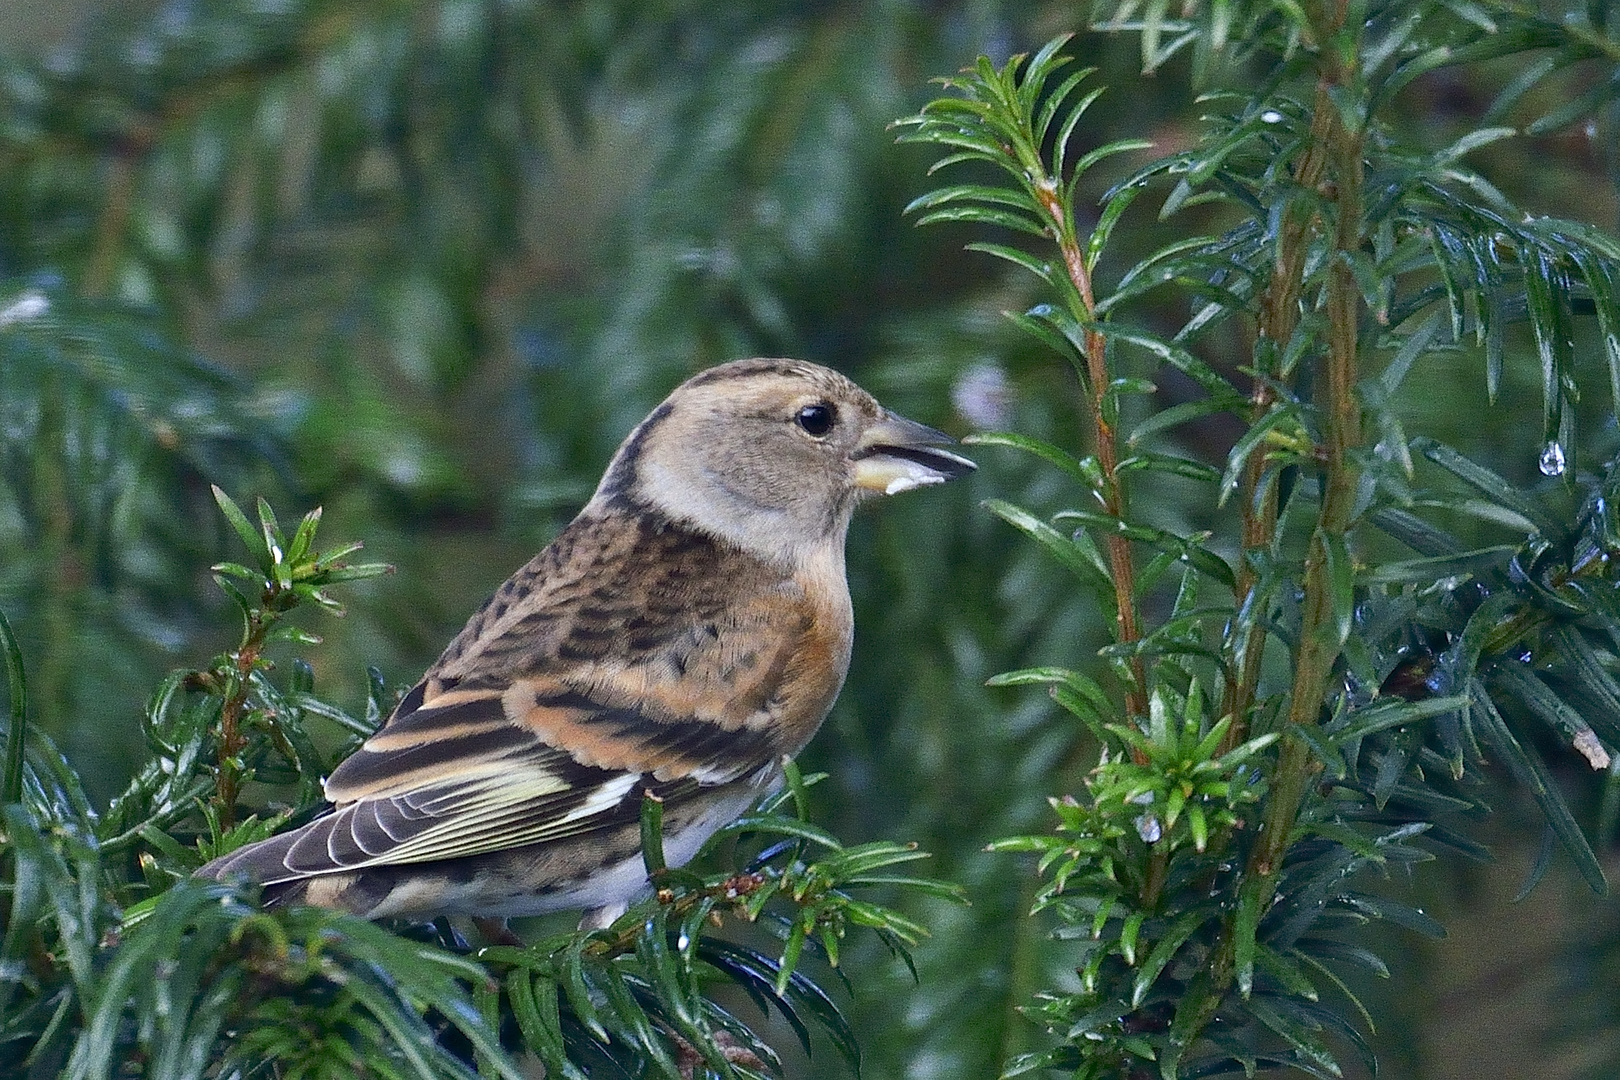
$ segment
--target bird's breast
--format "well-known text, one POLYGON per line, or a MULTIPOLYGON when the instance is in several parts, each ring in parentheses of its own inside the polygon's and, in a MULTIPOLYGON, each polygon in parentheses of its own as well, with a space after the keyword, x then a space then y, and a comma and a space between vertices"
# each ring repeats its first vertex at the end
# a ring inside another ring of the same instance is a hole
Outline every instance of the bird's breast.
POLYGON ((853 617, 843 564, 841 547, 824 566, 813 564, 794 578, 803 601, 804 623, 793 657, 784 677, 781 720, 781 753, 796 754, 810 741, 832 706, 842 686, 848 669, 853 639, 853 617))

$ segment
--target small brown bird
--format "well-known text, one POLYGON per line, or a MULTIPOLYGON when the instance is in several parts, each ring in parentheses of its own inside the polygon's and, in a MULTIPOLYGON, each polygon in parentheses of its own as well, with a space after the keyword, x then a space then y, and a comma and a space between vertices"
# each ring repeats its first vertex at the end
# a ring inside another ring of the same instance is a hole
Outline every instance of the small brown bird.
POLYGON ((447 914, 502 918, 585 908, 587 925, 607 925, 646 887, 638 819, 644 791, 662 799, 667 860, 677 866, 781 779, 782 758, 799 753, 821 725, 845 679, 853 636, 843 548, 852 511, 863 498, 951 480, 975 466, 942 448, 949 437, 887 411, 847 377, 796 359, 752 359, 708 369, 679 386, 620 445, 592 499, 552 543, 497 590, 377 731, 325 781, 331 811, 301 828, 239 849, 206 865, 200 875, 260 882, 268 899, 341 908, 369 917, 447 914))

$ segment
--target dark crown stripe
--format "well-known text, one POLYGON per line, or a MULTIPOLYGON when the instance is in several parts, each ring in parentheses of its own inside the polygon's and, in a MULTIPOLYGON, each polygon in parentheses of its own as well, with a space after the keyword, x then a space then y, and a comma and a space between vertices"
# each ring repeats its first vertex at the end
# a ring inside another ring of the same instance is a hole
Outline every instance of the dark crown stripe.
POLYGON ((619 451, 600 485, 600 493, 612 500, 626 495, 634 483, 640 458, 648 437, 671 414, 672 406, 666 401, 655 409, 632 433, 619 451))
POLYGON ((709 369, 694 376, 686 382, 686 386, 700 386, 715 382, 763 374, 775 374, 787 376, 805 376, 811 371, 806 364, 789 359, 761 358, 730 363, 709 369))

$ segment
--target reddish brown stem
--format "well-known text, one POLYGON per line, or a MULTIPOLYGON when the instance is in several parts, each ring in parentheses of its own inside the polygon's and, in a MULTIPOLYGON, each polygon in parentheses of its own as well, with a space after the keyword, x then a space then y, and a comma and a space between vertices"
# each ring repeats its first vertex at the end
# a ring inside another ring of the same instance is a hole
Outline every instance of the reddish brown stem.
MULTIPOLYGON (((1084 330, 1085 358, 1090 393, 1088 403, 1093 426, 1093 437, 1102 478, 1101 497, 1105 512, 1114 519, 1124 521, 1126 506, 1123 487, 1119 480, 1117 433, 1106 408, 1110 379, 1107 363, 1105 337, 1091 326, 1095 317, 1095 302, 1091 279, 1082 250, 1054 184, 1047 182, 1034 185, 1043 209, 1052 220, 1053 237, 1057 240, 1069 278, 1080 297, 1087 325, 1084 330)), ((1135 597, 1133 557, 1128 539, 1115 532, 1104 537, 1115 597, 1117 642, 1124 644, 1140 641, 1141 633, 1135 597)), ((1131 677, 1126 693, 1127 712, 1133 716, 1146 716, 1148 711, 1146 671, 1141 656, 1132 656, 1129 662, 1131 677)))
POLYGON ((216 784, 216 802, 221 826, 227 828, 235 824, 235 807, 240 795, 241 777, 235 761, 247 743, 241 731, 241 720, 250 691, 252 675, 258 666, 267 624, 257 616, 251 616, 241 647, 232 656, 233 668, 229 691, 221 705, 216 784))
MULTIPOLYGON (((1361 440, 1360 405, 1356 392, 1360 292, 1346 258, 1335 258, 1329 270, 1325 307, 1329 334, 1322 392, 1324 438, 1321 510, 1305 563, 1302 621, 1296 654, 1288 720, 1294 729, 1315 725, 1342 644, 1332 629, 1335 618, 1327 565, 1327 543, 1345 537, 1352 519, 1360 472, 1350 456, 1361 440)), ((1277 870, 1310 777, 1320 768, 1305 741, 1291 733, 1283 741, 1261 837, 1251 859, 1251 868, 1269 876, 1277 870)), ((1330 108, 1329 150, 1335 179, 1336 220, 1335 251, 1348 253, 1360 250, 1363 171, 1362 133, 1345 128, 1337 108, 1330 108)), ((1348 85, 1352 77, 1336 55, 1324 77, 1337 85, 1348 85)), ((1343 7, 1337 13, 1342 26, 1343 7)))
MULTIPOLYGON (((1297 205, 1286 212, 1277 245, 1278 253, 1268 285, 1260 298, 1257 338, 1274 346, 1274 356, 1286 349, 1298 327, 1310 230, 1316 215, 1297 205)), ((1269 548, 1275 535, 1278 509, 1276 485, 1267 483, 1268 455, 1256 450, 1246 462, 1241 484, 1241 529, 1242 553, 1236 575, 1235 604, 1240 611, 1253 600, 1259 577, 1251 565, 1251 555, 1269 548)), ((1243 655, 1228 655, 1237 675, 1225 685, 1221 714, 1234 717, 1219 752, 1224 753, 1248 738, 1248 715, 1256 696, 1266 639, 1264 621, 1254 618, 1243 655)), ((1330 93, 1331 84, 1325 77, 1317 84, 1309 142, 1294 171, 1295 183, 1307 190, 1319 188, 1325 177, 1334 106, 1330 93)), ((1271 378, 1278 373, 1259 368, 1251 395, 1250 424, 1262 420, 1276 398, 1271 378)))
MULTIPOLYGON (((1360 293, 1341 254, 1329 269, 1324 308, 1328 327, 1328 348, 1319 385, 1323 420, 1322 505, 1305 564, 1301 627, 1295 656, 1289 715, 1290 731, 1281 742, 1259 831, 1244 869, 1248 882, 1260 891, 1260 910, 1270 905, 1301 805, 1320 766, 1308 743, 1292 731, 1316 723, 1341 646, 1336 634, 1326 544, 1343 539, 1351 522, 1358 477, 1351 453, 1360 442, 1360 405, 1355 393, 1360 293)), ((1330 0, 1312 9, 1313 39, 1324 44, 1309 146, 1295 178, 1318 189, 1331 170, 1333 188, 1321 192, 1336 204, 1335 254, 1360 251, 1363 173, 1363 135, 1346 127, 1332 98, 1333 89, 1353 85, 1359 41, 1338 44, 1348 15, 1345 0, 1330 0)), ((1264 301, 1262 333, 1270 331, 1279 345, 1285 344, 1297 325, 1307 233, 1318 217, 1308 212, 1285 224, 1276 270, 1264 301)), ((1215 1016, 1235 976, 1235 931, 1232 916, 1228 916, 1184 1025, 1191 1042, 1215 1016)), ((1276 502, 1255 499, 1256 487, 1245 486, 1245 542, 1268 543, 1275 530, 1276 502)), ((1254 696, 1260 642, 1252 641, 1236 688, 1228 687, 1227 703, 1246 711, 1254 696)), ((1240 579, 1240 601, 1256 584, 1247 571, 1240 579)), ((1253 400, 1257 409, 1270 401, 1258 386, 1253 400)), ((1265 479, 1261 466, 1245 477, 1257 485, 1265 479)), ((1240 731, 1245 716, 1234 711, 1233 731, 1240 731)))

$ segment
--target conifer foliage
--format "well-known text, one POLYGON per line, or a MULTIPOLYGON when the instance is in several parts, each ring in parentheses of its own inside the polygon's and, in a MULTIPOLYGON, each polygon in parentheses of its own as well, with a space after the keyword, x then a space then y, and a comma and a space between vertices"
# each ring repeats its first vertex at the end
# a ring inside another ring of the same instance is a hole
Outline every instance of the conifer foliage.
MULTIPOLYGON (((1349 968, 1388 973, 1354 928, 1377 918, 1429 935, 1445 931, 1423 911, 1370 891, 1364 869, 1485 853, 1451 823, 1485 806, 1472 780, 1487 761, 1506 767, 1597 894, 1608 892, 1601 865, 1532 745, 1540 724, 1595 770, 1608 770, 1620 731, 1612 510, 1620 460, 1576 469, 1577 324, 1584 324, 1620 393, 1620 242, 1590 226, 1522 212, 1462 159, 1516 128, 1478 127, 1442 149, 1410 145, 1385 115, 1401 89, 1432 70, 1532 51, 1543 56, 1492 105, 1499 116, 1551 71, 1616 51, 1600 8, 1562 24, 1517 9, 1417 3, 1260 3, 1164 9, 1121 5, 1106 21, 1140 30, 1147 69, 1188 48, 1203 71, 1227 48, 1270 70, 1249 96, 1215 90, 1194 147, 1145 164, 1106 191, 1094 223, 1082 226, 1076 192, 1092 167, 1147 145, 1134 139, 1077 152, 1075 133, 1098 94, 1056 40, 998 65, 983 56, 905 125, 904 139, 942 148, 935 170, 988 165, 978 181, 939 188, 912 203, 921 223, 974 222, 998 237, 969 245, 1036 275, 1044 300, 1010 317, 1077 372, 1088 456, 1015 433, 975 438, 1033 453, 1079 488, 1077 505, 1046 516, 994 500, 989 507, 1067 566, 1112 615, 1111 690, 1083 671, 1038 667, 996 676, 998 685, 1041 684, 1095 738, 1099 756, 1082 789, 1053 799, 1054 830, 998 841, 998 850, 1037 852, 1044 882, 1034 909, 1055 914, 1059 936, 1078 941, 1079 989, 1045 991, 1029 1009, 1056 1043, 1009 1063, 1011 1075, 1049 1069, 1081 1077, 1196 1076, 1280 1069, 1338 1077, 1345 1047, 1377 1067, 1363 1033, 1373 1020, 1344 977, 1349 968), (1493 398, 1517 327, 1527 328, 1544 390, 1537 470, 1558 483, 1523 489, 1429 436, 1408 436, 1398 405, 1437 355, 1475 347, 1493 398), (1158 528, 1130 500, 1139 477, 1161 472, 1205 484, 1211 510, 1236 502, 1234 534, 1158 528), (1161 218, 1212 205, 1220 231, 1185 238, 1100 277, 1131 206, 1158 197, 1161 218), (1248 427, 1217 466, 1177 455, 1168 436, 1183 423, 1234 412, 1248 427), (1171 409, 1131 409, 1165 367, 1191 377, 1202 395, 1171 409), (1234 379, 1203 358, 1217 328, 1237 322, 1252 352, 1234 379), (1443 522, 1486 519, 1491 543, 1463 543, 1443 522), (1146 305, 1186 312, 1168 334, 1143 324, 1146 305)), ((1567 108, 1529 127, 1570 122, 1567 108)))
MULTIPOLYGON (((1620 242, 1612 226, 1537 189, 1580 145, 1591 151, 1582 182, 1620 184, 1620 8, 1610 0, 1228 0, 901 4, 210 0, 113 8, 48 59, 0 56, 0 645, 7 673, 0 781, 0 1077, 491 1077, 1032 1076, 1114 1079, 1370 1074, 1385 1018, 1422 1011, 1377 993, 1393 935, 1443 935, 1445 915, 1413 904, 1407 882, 1490 857, 1479 828, 1492 806, 1522 806, 1543 836, 1524 896, 1562 859, 1598 897, 1620 816, 1620 242), (190 877, 209 858, 318 813, 321 777, 375 727, 488 585, 577 508, 625 427, 692 369, 738 356, 793 354, 845 367, 902 411, 963 434, 982 469, 919 512, 899 505, 855 526, 850 567, 861 638, 840 706, 785 787, 717 836, 688 869, 664 865, 659 805, 642 807, 650 896, 605 931, 530 924, 527 945, 487 944, 450 920, 368 922, 190 877), (316 534, 365 535, 394 569, 316 534)), ((1602 1076, 1620 1066, 1613 986, 1595 977, 1562 999, 1602 1076)), ((1590 947, 1591 971, 1615 969, 1612 939, 1590 947)))

